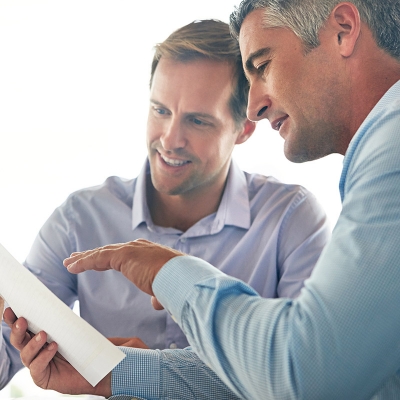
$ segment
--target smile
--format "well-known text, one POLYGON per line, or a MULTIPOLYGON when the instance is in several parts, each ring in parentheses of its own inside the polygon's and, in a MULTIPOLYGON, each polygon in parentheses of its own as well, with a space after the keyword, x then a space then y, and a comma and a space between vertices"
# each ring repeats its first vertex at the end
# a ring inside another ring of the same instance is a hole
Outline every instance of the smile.
POLYGON ((160 156, 165 163, 170 166, 175 167, 179 167, 187 164, 191 162, 189 161, 181 160, 169 158, 160 154, 160 156))
POLYGON ((279 118, 279 119, 272 122, 271 125, 273 129, 279 131, 282 125, 288 117, 287 114, 285 117, 279 118))

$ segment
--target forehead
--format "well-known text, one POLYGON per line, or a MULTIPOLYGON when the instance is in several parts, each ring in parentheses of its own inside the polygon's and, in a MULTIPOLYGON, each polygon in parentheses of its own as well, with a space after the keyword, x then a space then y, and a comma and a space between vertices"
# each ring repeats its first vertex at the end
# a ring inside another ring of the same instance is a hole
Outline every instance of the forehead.
POLYGON ((242 56, 246 53, 252 53, 255 48, 259 48, 261 43, 267 41, 265 33, 266 28, 263 23, 264 15, 264 9, 257 9, 248 14, 244 20, 241 27, 239 35, 239 43, 242 56))
POLYGON ((302 46, 300 39, 290 30, 286 28, 272 28, 265 25, 264 20, 264 9, 257 9, 246 16, 240 29, 239 40, 240 49, 244 65, 250 64, 257 59, 260 55, 282 53, 282 51, 290 53, 303 47, 302 46))
POLYGON ((228 104, 232 92, 234 76, 234 66, 230 63, 204 59, 193 60, 188 62, 182 62, 167 58, 162 57, 155 71, 152 83, 151 92, 151 96, 160 101, 183 101, 201 107, 201 102, 211 103, 215 104, 221 102, 228 104))

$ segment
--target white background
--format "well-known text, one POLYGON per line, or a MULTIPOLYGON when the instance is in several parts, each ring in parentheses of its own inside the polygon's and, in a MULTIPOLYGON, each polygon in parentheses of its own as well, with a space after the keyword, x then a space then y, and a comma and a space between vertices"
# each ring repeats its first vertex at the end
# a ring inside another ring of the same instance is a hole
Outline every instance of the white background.
MULTIPOLYGON (((196 19, 215 18, 228 22, 229 15, 239 0, 204 0, 200 1, 180 0, 0 0, 0 241, 19 261, 23 261, 37 232, 50 214, 72 191, 103 182, 107 176, 114 175, 130 178, 137 175, 146 155, 145 132, 148 103, 148 85, 153 46, 164 39, 174 30, 196 19)), ((302 184, 314 193, 325 208, 333 226, 340 209, 338 186, 342 157, 334 155, 310 163, 293 164, 284 159, 283 142, 278 133, 271 129, 268 122, 261 122, 249 142, 236 147, 234 155, 242 169, 274 176, 285 182, 302 184)), ((37 392, 24 380, 22 384, 25 396, 37 392)), ((8 388, 0 392, 0 398, 10 396, 8 388)), ((19 373, 15 380, 16 384, 23 374, 19 373)))

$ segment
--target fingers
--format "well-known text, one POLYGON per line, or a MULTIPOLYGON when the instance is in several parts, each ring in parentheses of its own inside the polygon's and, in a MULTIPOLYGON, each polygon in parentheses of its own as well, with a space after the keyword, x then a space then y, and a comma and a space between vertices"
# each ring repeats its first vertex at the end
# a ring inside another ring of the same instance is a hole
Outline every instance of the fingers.
POLYGON ((36 385, 44 389, 49 389, 50 373, 51 373, 49 365, 55 356, 58 348, 57 344, 54 342, 47 344, 47 336, 45 332, 40 332, 33 337, 21 352, 21 360, 24 365, 29 368, 31 376, 36 385))
POLYGON ((149 348, 141 339, 137 337, 127 338, 116 337, 108 338, 108 340, 112 342, 114 345, 119 346, 130 347, 147 349, 149 348))
POLYGON ((37 334, 30 340, 26 344, 21 351, 20 355, 22 363, 31 370, 31 375, 37 377, 35 378, 40 378, 40 375, 47 366, 54 356, 57 350, 57 346, 55 342, 50 343, 52 344, 46 344, 47 337, 46 333, 42 331, 37 334))
POLYGON ((121 346, 130 347, 146 349, 150 349, 149 348, 140 338, 134 337, 135 338, 130 338, 121 346))
POLYGON ((7 309, 4 314, 5 318, 5 322, 9 325, 11 329, 10 340, 11 344, 18 350, 21 351, 27 344, 31 340, 31 336, 28 330, 28 326, 27 322, 23 317, 16 319, 15 315, 11 309, 7 309))
POLYGON ((119 337, 109 337, 108 340, 116 346, 123 346, 124 344, 127 340, 127 338, 119 337))
POLYGON ((3 315, 4 319, 5 322, 11 327, 13 323, 17 320, 17 318, 15 314, 11 308, 9 307, 7 308, 6 308, 3 315))
POLYGON ((70 273, 76 274, 89 270, 104 271, 112 268, 110 264, 110 259, 112 255, 111 249, 96 249, 82 253, 73 253, 69 258, 65 259, 63 263, 70 273))
MULTIPOLYGON (((115 250, 127 247, 133 244, 134 242, 130 242, 128 243, 121 243, 113 244, 81 252, 75 252, 70 255, 70 257, 66 258, 63 263, 70 273, 79 273, 88 270, 93 270, 102 271, 110 269, 114 269, 119 270, 119 263, 113 262, 112 258, 115 254, 115 250)), ((148 242, 138 238, 135 242, 148 242)))
POLYGON ((162 305, 155 296, 152 296, 151 299, 151 303, 154 309, 157 310, 162 310, 165 308, 162 305))
POLYGON ((27 363, 26 365, 30 370, 31 375, 36 384, 38 384, 40 387, 47 388, 48 385, 46 377, 48 376, 48 369, 49 364, 53 359, 57 352, 58 348, 57 343, 53 342, 44 346, 32 359, 28 365, 28 360, 24 361, 27 363))
MULTIPOLYGON (((176 250, 142 239, 139 239, 132 242, 110 245, 80 253, 74 253, 68 258, 64 260, 64 264, 70 273, 79 273, 88 270, 92 270, 103 271, 109 269, 113 269, 120 272, 141 290, 150 295, 153 295, 152 286, 154 279, 161 268, 171 259, 184 254, 176 250)), ((157 304, 157 309, 161 309, 159 304, 157 304)))

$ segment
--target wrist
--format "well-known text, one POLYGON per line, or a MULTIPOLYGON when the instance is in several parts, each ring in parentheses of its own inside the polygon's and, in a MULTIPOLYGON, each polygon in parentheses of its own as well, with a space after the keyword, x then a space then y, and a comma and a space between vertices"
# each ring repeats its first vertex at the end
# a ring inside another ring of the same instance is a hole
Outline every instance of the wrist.
POLYGON ((112 395, 111 388, 111 372, 110 372, 95 386, 95 390, 94 394, 100 396, 102 396, 106 398, 110 397, 112 395))

